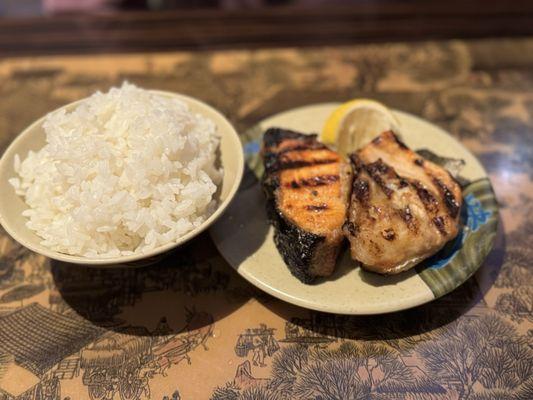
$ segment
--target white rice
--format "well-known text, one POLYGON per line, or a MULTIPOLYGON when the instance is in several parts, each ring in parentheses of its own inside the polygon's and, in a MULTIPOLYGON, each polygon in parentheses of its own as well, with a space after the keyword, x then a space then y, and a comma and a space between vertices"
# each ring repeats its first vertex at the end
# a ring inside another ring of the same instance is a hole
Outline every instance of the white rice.
POLYGON ((74 255, 105 258, 145 252, 174 241, 204 222, 216 206, 214 196, 223 173, 216 166, 216 154, 219 143, 215 125, 211 120, 190 111, 185 103, 176 99, 154 94, 125 82, 121 88, 113 88, 107 93, 97 92, 70 112, 60 110, 47 115, 43 126, 46 133, 46 145, 38 152, 30 152, 22 162, 16 155, 14 166, 19 177, 9 179, 17 192, 30 207, 22 213, 28 218, 27 226, 43 238, 42 244, 56 251, 74 255))

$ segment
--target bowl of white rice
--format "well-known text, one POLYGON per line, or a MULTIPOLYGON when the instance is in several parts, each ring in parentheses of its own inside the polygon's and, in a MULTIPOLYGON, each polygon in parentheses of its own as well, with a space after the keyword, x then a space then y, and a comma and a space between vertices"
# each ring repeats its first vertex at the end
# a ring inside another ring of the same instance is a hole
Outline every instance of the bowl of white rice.
POLYGON ((106 93, 98 92, 89 97, 55 110, 32 124, 13 141, 0 160, 0 223, 13 238, 31 250, 51 258, 71 263, 100 265, 133 263, 152 258, 186 242, 210 226, 223 212, 236 193, 242 177, 244 164, 242 146, 236 131, 223 115, 203 102, 181 94, 143 89, 125 82, 121 87, 112 88, 106 93))

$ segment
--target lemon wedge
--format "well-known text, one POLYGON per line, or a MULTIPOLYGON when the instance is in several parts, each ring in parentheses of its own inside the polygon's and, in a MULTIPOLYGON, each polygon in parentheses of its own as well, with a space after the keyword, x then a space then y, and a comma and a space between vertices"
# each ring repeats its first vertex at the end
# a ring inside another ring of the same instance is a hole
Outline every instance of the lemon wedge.
POLYGON ((346 154, 354 151, 368 143, 375 137, 385 131, 392 130, 399 134, 399 122, 389 109, 383 104, 373 100, 367 99, 354 99, 343 104, 334 110, 327 120, 321 133, 321 140, 327 144, 334 145, 339 152, 346 154))

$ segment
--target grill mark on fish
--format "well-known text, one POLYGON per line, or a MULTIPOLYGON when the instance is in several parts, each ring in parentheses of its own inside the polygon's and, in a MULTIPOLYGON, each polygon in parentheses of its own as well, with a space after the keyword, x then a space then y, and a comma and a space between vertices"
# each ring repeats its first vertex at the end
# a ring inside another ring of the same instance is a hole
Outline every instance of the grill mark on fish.
POLYGON ((306 143, 284 148, 274 153, 275 152, 267 152, 264 154, 276 154, 278 157, 284 154, 295 152, 310 150, 323 150, 328 148, 323 144, 318 142, 313 142, 311 143, 306 143))
POLYGON ((350 221, 346 221, 343 225, 343 230, 348 232, 351 236, 356 236, 359 231, 359 227, 357 225, 350 221))
POLYGON ((363 179, 355 179, 353 182, 353 193, 358 201, 361 203, 366 203, 368 202, 370 193, 369 192, 369 182, 363 179))
POLYGON ((456 217, 459 211, 459 205, 454 195, 449 189, 439 178, 433 177, 433 181, 438 188, 444 198, 444 202, 448 210, 450 215, 454 218, 456 217))
POLYGON ((328 185, 334 183, 340 179, 340 175, 320 175, 309 178, 291 182, 284 185, 291 188, 296 189, 303 187, 315 187, 328 185))
POLYGON ((434 217, 432 220, 434 224, 442 235, 445 236, 447 233, 445 227, 445 222, 443 217, 441 216, 436 216, 438 217, 434 217))
POLYGON ((320 203, 322 204, 314 205, 306 205, 305 208, 306 210, 311 211, 322 211, 328 209, 328 205, 324 203, 320 203))
POLYGON ((378 159, 378 160, 372 163, 368 164, 367 165, 367 170, 372 173, 377 174, 377 173, 382 174, 388 174, 391 169, 387 164, 383 162, 381 158, 378 159))
POLYGON ((403 141, 399 139, 399 138, 395 133, 391 132, 392 133, 392 137, 394 140, 398 145, 401 149, 405 150, 409 149, 408 148, 403 141))
POLYGON ((383 238, 389 241, 390 241, 394 240, 396 235, 395 234, 394 230, 391 228, 387 228, 389 229, 386 229, 381 233, 383 238))
POLYGON ((374 174, 375 175, 371 175, 372 179, 376 182, 376 184, 380 187, 387 197, 387 198, 391 198, 393 191, 389 188, 386 185, 380 175, 374 174))
POLYGON ((405 223, 410 230, 412 230, 416 229, 415 220, 414 216, 412 214, 411 210, 409 206, 407 206, 402 210, 397 210, 400 217, 405 223))
POLYGON ((393 190, 386 186, 386 184, 381 175, 388 175, 389 178, 398 177, 395 171, 380 159, 378 160, 370 164, 365 165, 365 169, 370 176, 382 190, 388 198, 391 198, 393 190))
POLYGON ((363 165, 362 161, 360 159, 357 155, 356 153, 353 153, 349 155, 350 162, 352 166, 355 176, 356 177, 361 172, 363 165))
POLYGON ((438 208, 438 203, 435 197, 417 180, 414 180, 410 182, 415 189, 418 196, 426 209, 431 212, 435 212, 438 208))
POLYGON ((329 159, 307 160, 288 160, 286 161, 282 160, 277 162, 270 166, 269 170, 272 172, 276 172, 290 169, 294 169, 313 166, 318 165, 322 165, 335 163, 339 161, 338 159, 333 159, 327 158, 329 159))

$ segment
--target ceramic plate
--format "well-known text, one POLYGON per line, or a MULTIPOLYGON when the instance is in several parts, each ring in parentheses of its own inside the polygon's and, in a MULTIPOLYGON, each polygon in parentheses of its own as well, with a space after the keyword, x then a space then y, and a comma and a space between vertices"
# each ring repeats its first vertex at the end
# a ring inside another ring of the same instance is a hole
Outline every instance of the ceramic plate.
POLYGON ((320 132, 326 119, 338 104, 328 103, 294 109, 265 119, 244 135, 244 147, 248 168, 238 194, 226 212, 211 230, 211 234, 220 252, 239 274, 256 286, 276 297, 299 306, 315 310, 335 313, 364 315, 385 313, 406 309, 429 302, 453 290, 463 283, 480 267, 491 248, 496 234, 498 217, 498 208, 490 182, 484 169, 474 156, 457 141, 439 127, 412 115, 398 111, 393 111, 401 123, 402 137, 408 146, 417 151, 431 150, 423 155, 450 169, 463 186, 464 206, 462 212, 464 228, 457 238, 446 245, 444 249, 415 268, 395 276, 382 276, 362 270, 349 256, 347 251, 340 256, 335 274, 312 285, 304 284, 290 274, 273 241, 273 230, 266 220, 265 201, 258 178, 262 175, 262 164, 259 153, 262 134, 268 127, 281 127, 306 132, 320 132))

